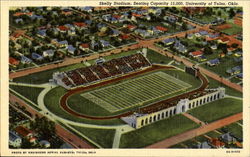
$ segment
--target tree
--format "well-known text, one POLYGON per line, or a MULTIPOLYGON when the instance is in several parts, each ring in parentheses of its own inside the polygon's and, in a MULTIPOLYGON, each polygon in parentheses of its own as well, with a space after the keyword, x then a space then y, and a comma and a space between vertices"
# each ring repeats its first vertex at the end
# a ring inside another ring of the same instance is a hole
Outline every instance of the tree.
POLYGON ((229 17, 232 18, 235 16, 235 12, 233 8, 232 7, 229 11, 229 17))
POLYGON ((211 48, 207 46, 207 47, 204 48, 204 54, 211 55, 209 54, 213 54, 213 52, 211 48))

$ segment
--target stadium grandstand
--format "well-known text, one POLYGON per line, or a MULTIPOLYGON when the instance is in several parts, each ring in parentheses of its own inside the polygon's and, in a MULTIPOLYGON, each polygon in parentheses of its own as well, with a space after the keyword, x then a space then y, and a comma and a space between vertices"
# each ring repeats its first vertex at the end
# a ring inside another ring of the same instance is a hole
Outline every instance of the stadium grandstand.
POLYGON ((147 67, 151 66, 151 64, 141 53, 137 53, 137 54, 130 55, 115 59, 112 59, 103 63, 87 67, 80 68, 64 72, 57 72, 53 74, 53 80, 59 85, 67 89, 75 88, 81 86, 86 86, 98 81, 107 79, 112 77, 116 77, 128 73, 135 71, 137 71, 147 67))

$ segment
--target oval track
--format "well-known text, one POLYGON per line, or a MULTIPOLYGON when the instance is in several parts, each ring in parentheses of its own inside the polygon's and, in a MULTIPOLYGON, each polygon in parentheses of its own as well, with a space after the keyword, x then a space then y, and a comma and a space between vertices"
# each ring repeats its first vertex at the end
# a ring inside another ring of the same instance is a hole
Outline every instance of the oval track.
MULTIPOLYGON (((60 103, 61 107, 66 111, 71 114, 78 117, 91 119, 96 120, 103 120, 119 118, 124 117, 130 115, 134 113, 134 111, 131 111, 117 115, 111 116, 101 116, 103 117, 84 115, 86 114, 81 114, 75 111, 68 107, 67 102, 68 98, 73 95, 96 87, 99 87, 122 80, 147 72, 153 71, 161 69, 172 69, 175 67, 169 66, 170 67, 155 65, 151 66, 153 67, 144 70, 120 77, 110 80, 105 81, 100 83, 91 85, 86 87, 80 87, 69 91, 61 98, 60 103)), ((149 113, 154 112, 167 107, 174 106, 171 103, 180 99, 188 97, 196 93, 201 92, 208 86, 208 81, 205 76, 204 76, 199 72, 198 71, 198 76, 201 81, 202 81, 202 85, 199 88, 189 92, 164 100, 148 106, 144 107, 140 109, 140 113, 149 113)))

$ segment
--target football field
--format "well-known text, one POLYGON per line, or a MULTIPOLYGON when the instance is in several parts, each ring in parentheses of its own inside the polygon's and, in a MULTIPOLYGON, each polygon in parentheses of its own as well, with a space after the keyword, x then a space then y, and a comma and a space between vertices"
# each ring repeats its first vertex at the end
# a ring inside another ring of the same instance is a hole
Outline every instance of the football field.
POLYGON ((80 95, 105 109, 110 112, 114 112, 138 105, 142 105, 142 104, 147 102, 153 100, 184 90, 191 87, 191 85, 180 80, 163 72, 159 71, 153 73, 136 78, 132 79, 113 85, 108 86, 88 92, 82 94, 80 95))

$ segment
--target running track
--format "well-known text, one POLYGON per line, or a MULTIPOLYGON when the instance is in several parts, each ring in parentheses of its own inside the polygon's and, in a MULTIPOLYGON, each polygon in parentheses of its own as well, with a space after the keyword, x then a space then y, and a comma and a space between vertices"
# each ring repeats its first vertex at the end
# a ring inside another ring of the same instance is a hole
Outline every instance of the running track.
MULTIPOLYGON (((69 91, 61 98, 60 103, 61 107, 67 112, 75 116, 83 118, 93 119, 97 120, 112 119, 124 117, 130 115, 134 113, 134 111, 131 111, 117 115, 111 116, 101 116, 103 117, 95 116, 91 116, 79 113, 69 108, 67 104, 67 99, 71 96, 89 89, 102 86, 115 82, 141 74, 143 73, 152 71, 160 69, 171 69, 175 67, 168 67, 156 65, 153 65, 152 67, 132 74, 110 80, 97 84, 91 85, 87 87, 82 87, 74 89, 69 91)), ((189 92, 170 98, 151 105, 145 107, 140 109, 141 114, 142 113, 150 113, 155 112, 164 108, 170 107, 174 105, 175 104, 171 102, 174 102, 180 99, 188 97, 194 94, 194 93, 201 92, 208 86, 208 80, 199 72, 198 71, 198 76, 202 82, 202 84, 199 88, 189 92)))

